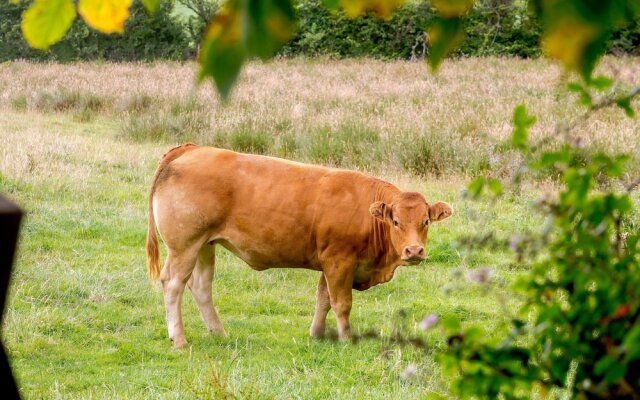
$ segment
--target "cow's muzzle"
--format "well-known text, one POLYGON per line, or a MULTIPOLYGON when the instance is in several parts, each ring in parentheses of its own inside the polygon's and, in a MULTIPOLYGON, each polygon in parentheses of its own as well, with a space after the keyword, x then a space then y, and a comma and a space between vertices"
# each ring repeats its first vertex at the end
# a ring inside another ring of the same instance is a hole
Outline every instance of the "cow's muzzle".
POLYGON ((408 246, 403 249, 402 254, 402 260, 407 262, 411 264, 417 264, 426 259, 426 254, 423 246, 417 246, 408 246))

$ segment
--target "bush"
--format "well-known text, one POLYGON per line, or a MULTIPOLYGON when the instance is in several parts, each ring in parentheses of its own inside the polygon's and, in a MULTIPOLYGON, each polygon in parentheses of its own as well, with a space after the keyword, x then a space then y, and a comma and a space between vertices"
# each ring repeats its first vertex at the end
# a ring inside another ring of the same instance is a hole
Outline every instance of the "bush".
POLYGON ((220 0, 177 0, 180 5, 191 12, 183 18, 185 27, 190 43, 190 47, 193 51, 191 52, 194 56, 198 47, 208 23, 220 8, 222 1, 220 0))
POLYGON ((612 35, 610 48, 612 53, 619 55, 627 54, 635 56, 640 56, 640 18, 637 18, 627 26, 619 30, 612 35))
POLYGON ((238 130, 230 134, 229 140, 231 149, 235 151, 259 154, 269 154, 273 144, 273 138, 270 134, 263 132, 255 132, 248 130, 238 130))
POLYGON ((509 0, 482 0, 477 2, 465 21, 465 30, 467 37, 465 41, 455 54, 475 56, 494 56, 507 55, 523 57, 534 57, 540 54, 539 46, 541 31, 541 27, 530 10, 526 3, 520 3, 509 0))
MULTIPOLYGON (((281 55, 293 55, 302 54, 308 56, 327 55, 338 58, 366 56, 387 59, 410 59, 414 45, 419 56, 423 46, 423 32, 427 30, 435 14, 427 2, 410 2, 401 7, 387 22, 370 13, 354 20, 347 17, 342 13, 333 14, 326 9, 319 0, 305 0, 298 3, 299 30, 295 38, 281 51, 281 55)), ((516 3, 509 0, 479 0, 466 18, 465 25, 467 39, 462 46, 455 54, 472 56, 495 55, 514 55, 524 57, 530 57, 539 55, 540 28, 530 12, 526 4, 516 3)))
POLYGON ((483 146, 483 142, 452 132, 445 134, 441 132, 426 132, 417 137, 412 135, 407 137, 399 144, 401 148, 399 160, 403 168, 410 173, 420 176, 426 176, 432 174, 436 176, 442 176, 451 172, 467 174, 473 176, 487 170, 491 167, 490 156, 493 152, 493 146, 489 144, 483 146))
POLYGON ((163 0, 153 16, 149 15, 140 2, 135 2, 131 8, 131 15, 125 25, 125 33, 121 35, 106 35, 90 29, 80 18, 76 19, 69 31, 62 40, 45 52, 29 48, 22 35, 20 26, 21 16, 31 1, 21 0, 17 4, 7 1, 0 2, 0 62, 9 60, 24 59, 47 60, 65 62, 80 60, 137 61, 145 61, 157 59, 179 60, 186 59, 190 52, 184 26, 171 14, 174 7, 174 1, 163 0))
POLYGON ((150 140, 165 142, 184 142, 197 140, 204 132, 210 128, 209 116, 207 115, 204 107, 193 100, 182 102, 177 102, 171 105, 170 110, 157 110, 152 113, 137 113, 134 108, 131 112, 126 112, 121 127, 121 135, 126 138, 139 142, 150 140))
POLYGON ((305 147, 306 153, 306 158, 313 162, 340 167, 370 167, 379 163, 382 159, 383 146, 380 145, 381 140, 377 132, 364 128, 350 125, 345 125, 336 130, 325 128, 320 129, 311 134, 305 147))
MULTIPOLYGON (((408 2, 402 7, 387 21, 381 19, 370 13, 356 19, 350 19, 342 12, 332 13, 323 5, 321 0, 300 0, 297 5, 299 29, 293 40, 281 50, 280 54, 286 56, 297 55, 314 56, 323 55, 339 58, 360 57, 364 56, 385 59, 409 59, 412 55, 412 47, 416 47, 417 56, 421 56, 423 32, 427 30, 435 14, 427 2, 408 2)), ((532 12, 530 5, 531 1, 497 0, 477 0, 464 21, 466 40, 453 54, 460 56, 506 56, 535 57, 540 55, 541 26, 532 12)), ((640 20, 613 33, 612 38, 612 51, 617 54, 638 54, 640 50, 640 20)))
POLYGON ((297 10, 299 25, 299 29, 293 40, 280 51, 281 55, 303 55, 310 56, 327 55, 340 58, 369 56, 370 57, 394 59, 406 59, 410 57, 412 47, 434 15, 426 2, 410 3, 400 8, 387 22, 370 13, 356 19, 350 19, 342 13, 333 14, 318 0, 304 0, 297 3, 297 10))

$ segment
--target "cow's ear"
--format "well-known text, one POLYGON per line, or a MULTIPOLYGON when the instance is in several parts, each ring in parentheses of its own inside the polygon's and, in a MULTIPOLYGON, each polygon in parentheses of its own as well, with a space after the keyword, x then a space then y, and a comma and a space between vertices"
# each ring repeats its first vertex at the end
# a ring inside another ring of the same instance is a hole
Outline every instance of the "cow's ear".
POLYGON ((369 212, 376 218, 383 221, 386 219, 389 214, 389 206, 383 202, 379 201, 378 201, 376 202, 375 202, 370 205, 369 212))
POLYGON ((444 202, 438 202, 429 206, 429 215, 431 222, 435 222, 443 220, 449 217, 453 214, 453 210, 451 206, 444 202))

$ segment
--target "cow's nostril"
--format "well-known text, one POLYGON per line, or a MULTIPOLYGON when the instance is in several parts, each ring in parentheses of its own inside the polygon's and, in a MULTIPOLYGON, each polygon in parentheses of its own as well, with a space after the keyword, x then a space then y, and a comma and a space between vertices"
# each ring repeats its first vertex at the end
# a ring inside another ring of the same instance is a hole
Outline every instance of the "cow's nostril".
POLYGON ((403 250, 402 254, 404 259, 423 258, 425 257, 425 252, 424 247, 420 246, 408 246, 403 249, 403 250))

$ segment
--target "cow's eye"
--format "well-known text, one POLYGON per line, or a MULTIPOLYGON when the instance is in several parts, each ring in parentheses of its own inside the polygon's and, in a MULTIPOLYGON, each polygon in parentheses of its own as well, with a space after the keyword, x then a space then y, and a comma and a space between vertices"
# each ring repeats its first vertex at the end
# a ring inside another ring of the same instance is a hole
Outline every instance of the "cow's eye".
POLYGON ((393 222, 394 226, 398 227, 399 226, 399 222, 397 220, 393 220, 393 222))
POLYGON ((430 222, 428 218, 424 223, 425 226, 428 226, 430 222))

